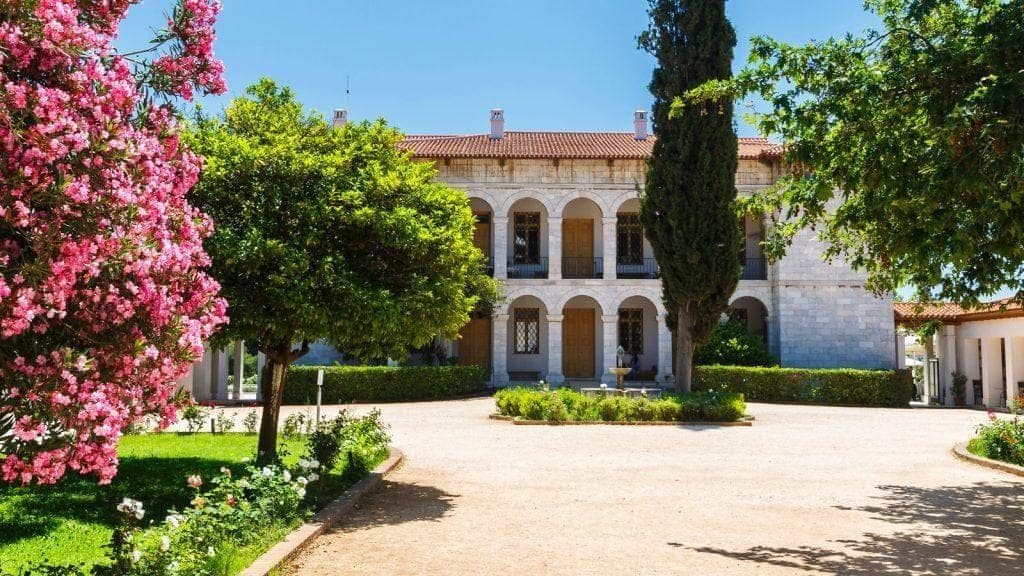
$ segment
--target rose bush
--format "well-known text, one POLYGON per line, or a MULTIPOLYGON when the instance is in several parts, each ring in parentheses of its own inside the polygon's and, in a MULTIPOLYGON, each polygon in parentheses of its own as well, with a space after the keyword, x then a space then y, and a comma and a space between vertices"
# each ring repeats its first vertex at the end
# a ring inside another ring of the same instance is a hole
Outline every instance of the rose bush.
POLYGON ((203 270, 209 264, 201 242, 211 231, 211 220, 188 204, 184 195, 197 181, 201 160, 180 143, 172 100, 225 91, 221 63, 212 55, 213 24, 220 5, 212 0, 177 0, 167 25, 149 50, 121 56, 112 48, 119 23, 135 0, 24 0, 0 4, 0 428, 0 478, 10 483, 54 483, 70 469, 109 482, 117 470, 116 446, 123 429, 150 415, 165 425, 175 419, 174 383, 202 353, 202 343, 224 319, 225 303, 217 297, 218 286, 203 270))

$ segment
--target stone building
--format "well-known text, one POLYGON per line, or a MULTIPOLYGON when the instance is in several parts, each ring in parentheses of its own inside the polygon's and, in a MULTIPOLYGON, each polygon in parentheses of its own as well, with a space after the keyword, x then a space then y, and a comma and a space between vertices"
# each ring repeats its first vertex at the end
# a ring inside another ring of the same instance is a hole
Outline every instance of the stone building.
MULTIPOLYGON (((450 350, 462 362, 490 366, 494 386, 514 380, 614 380, 607 368, 614 365, 618 346, 627 350, 627 360, 639 377, 663 383, 673 382, 671 337, 666 325, 657 262, 638 222, 639 199, 653 142, 648 133, 646 111, 635 112, 633 132, 540 132, 506 131, 503 110, 491 110, 490 132, 473 135, 413 135, 402 143, 416 158, 435 163, 441 181, 466 192, 477 219, 475 243, 488 257, 493 276, 503 282, 506 298, 488 318, 472 318, 450 350)), ((743 224, 746 239, 740 255, 743 273, 729 312, 762 338, 783 366, 889 368, 895 367, 895 335, 891 299, 876 297, 864 288, 865 276, 842 262, 824 262, 823 247, 812 231, 801 232, 786 257, 770 265, 760 251, 765 223, 749 217, 743 224)), ((748 195, 770 186, 781 175, 781 149, 763 138, 740 138, 736 184, 739 195, 748 195)))

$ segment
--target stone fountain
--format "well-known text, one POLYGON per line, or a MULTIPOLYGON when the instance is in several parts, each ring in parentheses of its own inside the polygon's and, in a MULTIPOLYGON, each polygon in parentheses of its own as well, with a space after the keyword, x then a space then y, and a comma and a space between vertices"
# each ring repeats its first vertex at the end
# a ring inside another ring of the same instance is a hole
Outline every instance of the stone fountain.
POLYGON ((616 386, 618 390, 625 391, 624 379, 632 370, 632 368, 624 366, 623 359, 625 355, 625 351, 623 347, 619 345, 617 352, 616 367, 609 367, 609 371, 616 376, 616 386))

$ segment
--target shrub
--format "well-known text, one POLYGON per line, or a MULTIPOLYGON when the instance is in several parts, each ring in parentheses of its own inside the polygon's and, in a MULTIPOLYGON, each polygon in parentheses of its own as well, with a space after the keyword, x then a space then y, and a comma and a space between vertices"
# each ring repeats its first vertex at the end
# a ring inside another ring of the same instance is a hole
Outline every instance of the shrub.
POLYGON ((743 393, 745 400, 767 402, 785 402, 834 405, 905 407, 909 404, 912 394, 912 376, 909 370, 877 371, 842 369, 800 369, 726 366, 701 366, 695 369, 695 390, 717 390, 743 393))
POLYGON ((316 373, 321 369, 325 371, 322 398, 324 403, 377 402, 394 402, 441 399, 468 395, 485 390, 487 386, 488 376, 485 368, 477 366, 403 367, 351 366, 318 367, 313 366, 292 366, 288 375, 288 383, 283 393, 283 403, 287 405, 304 405, 316 403, 316 373))
POLYGON ((990 412, 989 417, 990 421, 978 427, 976 437, 969 442, 968 450, 976 455, 1006 462, 1020 466, 1024 466, 1024 421, 1016 416, 1012 419, 1000 419, 990 412))
POLYGON ((551 392, 534 388, 515 388, 498 391, 495 395, 495 401, 499 414, 531 420, 564 421, 604 421, 608 422, 641 421, 734 421, 745 415, 745 404, 741 394, 721 391, 709 391, 678 395, 666 395, 656 400, 610 395, 588 396, 566 389, 551 392))
POLYGON ((750 334, 741 322, 730 320, 730 321, 716 325, 706 341, 696 347, 694 354, 694 362, 698 365, 760 366, 771 366, 777 363, 768 351, 763 342, 758 336, 750 334))

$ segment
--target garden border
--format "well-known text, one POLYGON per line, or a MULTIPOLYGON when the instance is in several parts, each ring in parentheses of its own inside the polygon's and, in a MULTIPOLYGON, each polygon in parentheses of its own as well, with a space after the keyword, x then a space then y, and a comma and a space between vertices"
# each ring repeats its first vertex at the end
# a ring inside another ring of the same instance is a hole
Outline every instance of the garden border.
POLYGON ((515 425, 526 426, 580 426, 601 425, 624 426, 710 426, 733 427, 749 427, 753 425, 754 416, 746 416, 737 421, 565 421, 529 420, 497 414, 490 414, 489 418, 494 420, 510 422, 515 425))
POLYGON ((238 574, 240 576, 267 576, 281 567, 312 543, 315 539, 344 518, 356 505, 361 498, 376 488, 384 478, 394 471, 404 460, 403 451, 389 445, 389 454, 387 459, 376 467, 372 472, 347 490, 343 494, 316 513, 307 521, 288 534, 258 558, 247 568, 238 574))
POLYGON ((953 446, 952 451, 953 455, 962 460, 968 462, 981 466, 1000 471, 1019 476, 1024 478, 1024 467, 1001 461, 978 456, 969 452, 965 443, 958 443, 953 446))

